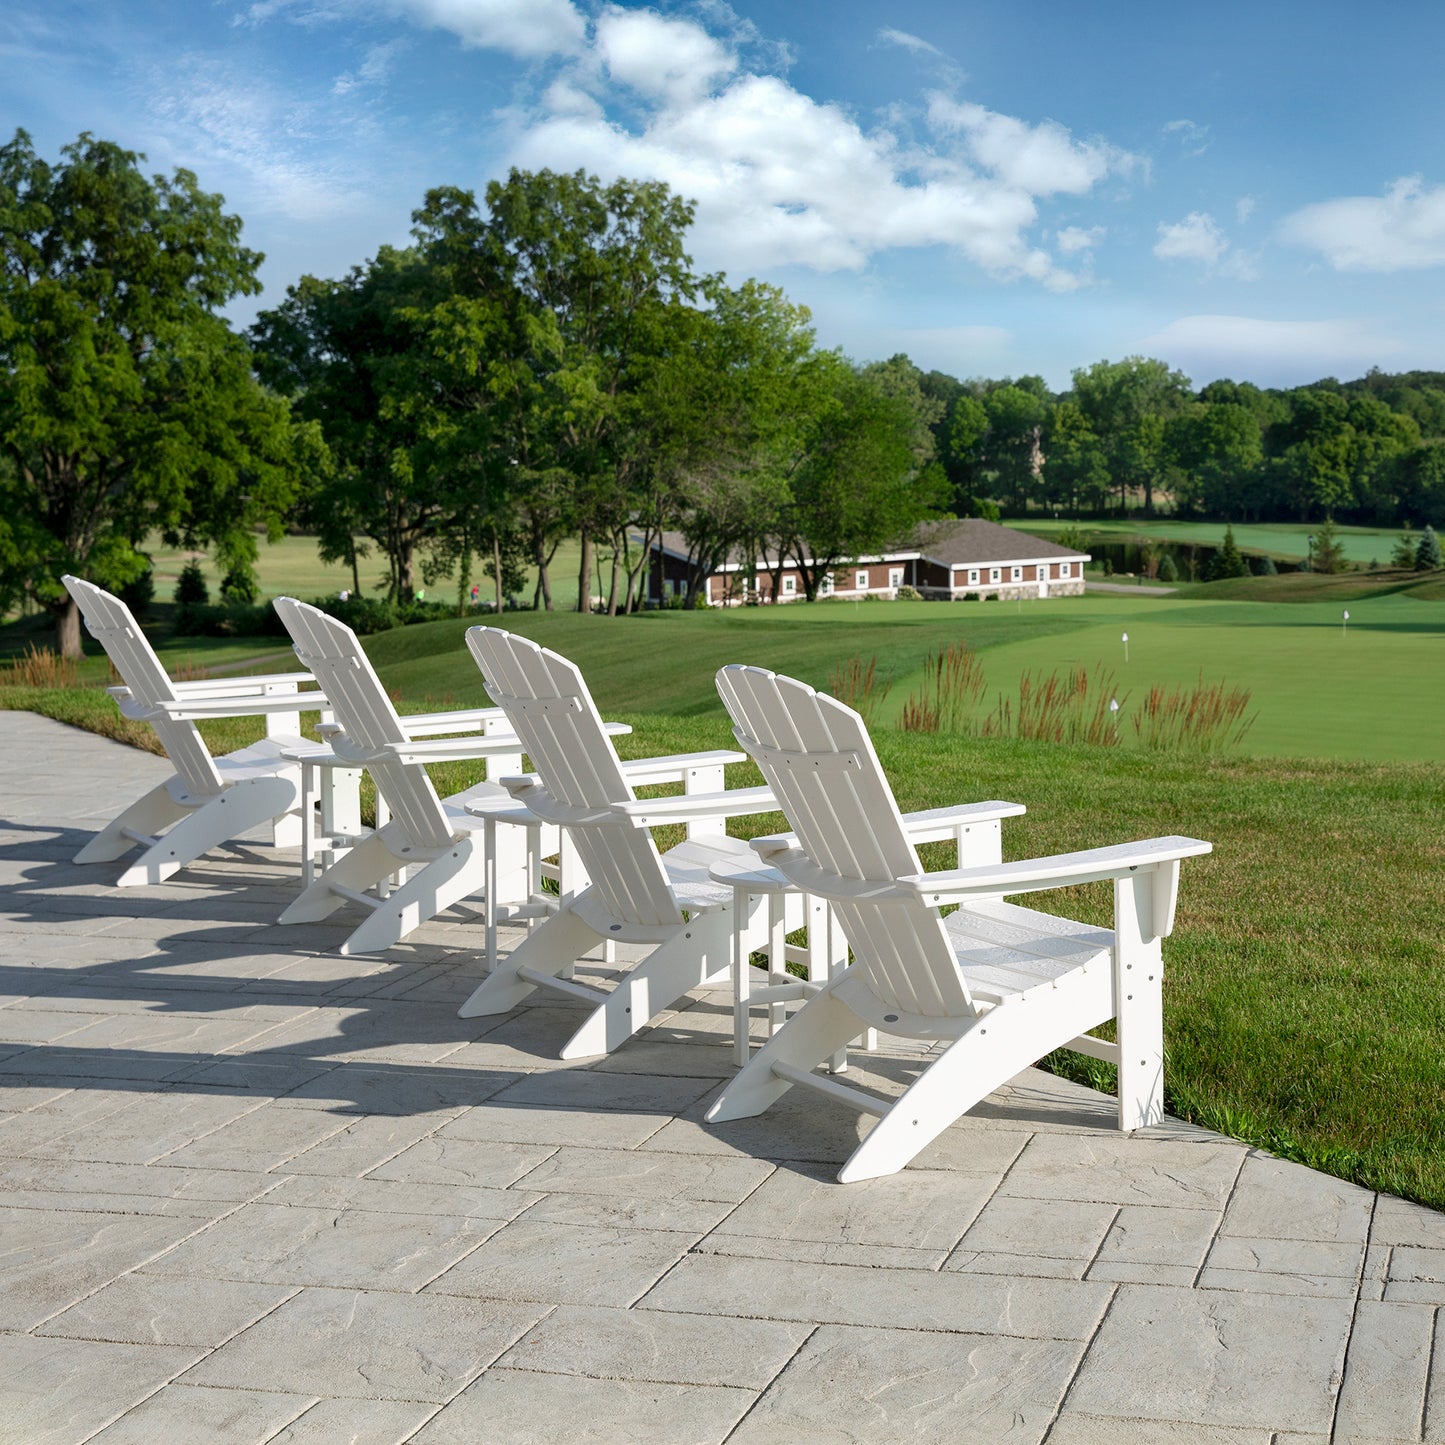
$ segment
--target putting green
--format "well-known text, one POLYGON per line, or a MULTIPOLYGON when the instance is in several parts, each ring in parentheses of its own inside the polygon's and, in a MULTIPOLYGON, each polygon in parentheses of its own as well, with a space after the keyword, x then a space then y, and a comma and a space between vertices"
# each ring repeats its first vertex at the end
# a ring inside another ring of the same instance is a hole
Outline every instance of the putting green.
MULTIPOLYGON (((1076 664, 1112 671, 1124 716, 1153 686, 1192 687, 1199 678, 1249 689, 1254 720, 1240 750, 1251 755, 1429 761, 1445 757, 1445 604, 1395 596, 1356 600, 1350 605, 1348 623, 1335 604, 1272 604, 1095 597, 1051 603, 1084 625, 1074 630, 1007 640, 980 652, 991 705, 1001 692, 1016 698, 1020 675, 1064 671, 1076 664)), ((922 677, 917 673, 895 678, 887 712, 895 715, 922 677)), ((1125 721, 1124 740, 1133 732, 1125 721)))

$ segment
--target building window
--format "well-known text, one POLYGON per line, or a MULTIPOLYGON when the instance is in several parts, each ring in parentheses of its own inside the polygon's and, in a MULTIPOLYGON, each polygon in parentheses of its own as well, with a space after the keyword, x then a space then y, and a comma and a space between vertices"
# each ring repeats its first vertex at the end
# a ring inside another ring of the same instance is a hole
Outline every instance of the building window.
POLYGON ((1071 563, 1064 562, 1059 565, 1059 577, 1062 579, 1071 577, 1071 563))
POLYGON ((990 583, 998 583, 1001 579, 1001 568, 995 567, 990 569, 990 583))
POLYGON ((898 568, 890 568, 889 575, 889 586, 893 588, 897 588, 902 586, 904 582, 904 569, 900 567, 898 568))
POLYGON ((1019 565, 1014 565, 1011 569, 1011 581, 1018 582, 1023 579, 1023 568, 1019 565))
POLYGON ((795 593, 796 580, 794 576, 790 575, 785 575, 782 579, 782 592, 786 595, 791 595, 795 593))
POLYGON ((819 586, 819 595, 824 596, 831 595, 834 589, 834 578, 832 573, 824 573, 820 579, 819 586))
POLYGON ((868 589, 870 582, 870 573, 866 570, 859 570, 855 572, 855 588, 858 590, 864 590, 868 589))
POLYGON ((977 584, 979 580, 979 569, 970 569, 968 572, 968 582, 970 585, 977 584))

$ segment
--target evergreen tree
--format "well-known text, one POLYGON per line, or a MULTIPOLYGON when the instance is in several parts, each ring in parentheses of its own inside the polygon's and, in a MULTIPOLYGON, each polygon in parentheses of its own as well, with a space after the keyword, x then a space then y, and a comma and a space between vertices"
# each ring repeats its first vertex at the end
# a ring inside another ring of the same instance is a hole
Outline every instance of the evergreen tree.
POLYGON ((1336 536, 1332 519, 1328 515, 1314 538, 1312 570, 1325 574, 1334 574, 1347 570, 1344 546, 1336 536))
POLYGON ((1427 524, 1422 534, 1416 555, 1414 565, 1416 570, 1436 570, 1442 567, 1442 554, 1439 539, 1431 526, 1427 524))
POLYGON ((1214 581, 1249 576, 1249 568, 1237 546, 1231 526, 1227 526, 1223 544, 1210 561, 1206 581, 1214 581))
POLYGON ((1408 525, 1395 543, 1391 556, 1391 566, 1400 569, 1413 569, 1416 564, 1419 546, 1408 525))

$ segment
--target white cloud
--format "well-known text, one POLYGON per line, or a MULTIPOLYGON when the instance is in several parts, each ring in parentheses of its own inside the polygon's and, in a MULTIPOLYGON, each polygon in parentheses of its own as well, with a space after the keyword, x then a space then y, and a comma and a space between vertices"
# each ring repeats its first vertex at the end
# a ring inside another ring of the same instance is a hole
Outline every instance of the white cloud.
MULTIPOLYGON (((240 177, 249 208, 280 213, 290 219, 313 222, 364 209, 365 201, 357 193, 357 178, 326 158, 329 149, 319 144, 324 126, 312 109, 271 90, 253 75, 234 73, 221 62, 183 55, 152 73, 149 87, 153 117, 186 136, 184 164, 209 176, 213 167, 240 177)), ((235 188, 227 180, 222 187, 229 195, 235 188)))
POLYGON ((1236 222, 1241 225, 1245 224, 1253 215, 1257 205, 1256 199, 1252 196, 1242 196, 1235 203, 1236 222))
POLYGON ((1181 221, 1174 223, 1160 223, 1153 253, 1160 260, 1198 263, 1207 274, 1247 281, 1257 279, 1258 271, 1255 256, 1232 247, 1223 230, 1208 212, 1191 212, 1181 221))
POLYGON ((945 53, 932 43, 910 33, 892 28, 882 28, 877 33, 878 41, 897 46, 919 54, 924 54, 947 60, 945 53))
POLYGON ((692 22, 665 18, 649 11, 628 11, 613 7, 603 13, 597 23, 593 50, 613 80, 649 98, 678 106, 705 96, 736 69, 736 57, 706 31, 692 22))
POLYGON ((1192 157, 1203 154, 1209 147, 1212 139, 1209 127, 1187 119, 1179 119, 1164 123, 1163 132, 1177 141, 1187 156, 1192 157))
POLYGON ((1102 226, 1084 228, 1070 226, 1060 229, 1055 236, 1055 244, 1060 252, 1066 256, 1089 251, 1104 238, 1106 231, 1102 226))
POLYGON ((407 48, 407 41, 398 39, 369 47, 362 64, 355 71, 339 76, 331 87, 334 95, 343 96, 364 87, 382 85, 389 79, 398 55, 407 48))
POLYGON ((1401 352, 1401 344, 1360 320, 1281 321, 1228 315, 1194 315, 1175 320, 1142 342, 1143 349, 1185 369, 1195 380, 1225 376, 1247 376, 1265 385, 1296 385, 1331 373, 1356 374, 1401 352))
POLYGON ((576 52, 582 47, 587 32, 584 17, 569 0, 382 0, 388 11, 433 28, 443 29, 457 36, 466 45, 497 49, 527 60, 576 52))
POLYGON ((1195 261, 1212 268, 1228 250, 1228 242, 1221 229, 1210 214, 1203 212, 1192 212, 1179 222, 1158 224, 1159 239, 1154 246, 1154 255, 1161 259, 1195 261))
POLYGON ((1445 186, 1427 187, 1419 175, 1396 180, 1382 197, 1344 197, 1307 206, 1286 218, 1279 231, 1285 241, 1319 251, 1336 269, 1378 272, 1425 268, 1445 264, 1445 186))
POLYGON ((976 103, 960 103, 935 92, 929 99, 929 118, 937 130, 962 134, 970 157, 1005 183, 1037 197, 1055 193, 1083 194, 1112 171, 1127 172, 1135 163, 1134 156, 1101 142, 1076 142, 1066 128, 1048 119, 1033 127, 1023 120, 993 112, 976 103))

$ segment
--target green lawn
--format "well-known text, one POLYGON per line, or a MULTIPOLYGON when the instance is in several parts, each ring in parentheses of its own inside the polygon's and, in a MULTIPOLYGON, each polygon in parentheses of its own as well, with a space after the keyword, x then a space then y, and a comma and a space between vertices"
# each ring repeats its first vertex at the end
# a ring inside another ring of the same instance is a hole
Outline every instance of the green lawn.
MULTIPOLYGON (((1063 519, 1006 519, 1006 525, 1051 539, 1061 530, 1075 527, 1110 541, 1127 542, 1142 538, 1217 546, 1224 540, 1225 524, 1221 522, 1203 522, 1168 519, 1131 520, 1121 519, 1076 523, 1063 519)), ((1260 523, 1234 523, 1235 542, 1246 552, 1268 553, 1278 558, 1297 562, 1306 558, 1309 551, 1308 538, 1318 532, 1320 524, 1260 523)), ((1336 525, 1336 535, 1348 560, 1363 566, 1373 563, 1386 567, 1401 530, 1336 525)))

